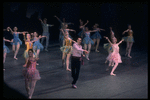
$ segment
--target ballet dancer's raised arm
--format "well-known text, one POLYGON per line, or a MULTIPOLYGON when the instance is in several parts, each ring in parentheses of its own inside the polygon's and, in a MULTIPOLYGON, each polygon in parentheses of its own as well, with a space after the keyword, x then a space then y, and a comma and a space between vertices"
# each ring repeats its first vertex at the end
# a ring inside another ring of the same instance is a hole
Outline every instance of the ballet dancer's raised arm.
POLYGON ((112 46, 112 44, 108 37, 104 36, 104 38, 108 40, 108 41, 112 46))

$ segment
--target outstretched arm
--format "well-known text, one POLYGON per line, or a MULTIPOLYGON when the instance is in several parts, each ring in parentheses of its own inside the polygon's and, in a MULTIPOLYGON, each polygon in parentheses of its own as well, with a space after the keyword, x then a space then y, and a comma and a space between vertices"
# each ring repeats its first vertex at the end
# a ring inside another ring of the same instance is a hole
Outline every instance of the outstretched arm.
POLYGON ((129 29, 125 30, 122 34, 126 34, 124 33, 129 31, 130 30, 129 29))
POLYGON ((54 18, 55 16, 59 22, 62 23, 62 22, 55 14, 54 18))
POLYGON ((82 26, 79 27, 82 28, 89 23, 88 19, 87 22, 82 26))
POLYGON ((11 28, 9 27, 7 27, 7 31, 9 31, 10 30, 13 35, 13 32, 11 28))
POLYGON ((109 38, 104 36, 104 38, 108 40, 108 41, 112 46, 111 40, 110 42, 109 38))
POLYGON ((9 42, 13 42, 7 39, 3 38, 3 40, 9 42))
POLYGON ((66 29, 65 30, 77 32, 75 30, 71 29, 66 29))
POLYGON ((122 39, 118 44, 117 42, 118 45, 124 41, 124 39, 122 39))

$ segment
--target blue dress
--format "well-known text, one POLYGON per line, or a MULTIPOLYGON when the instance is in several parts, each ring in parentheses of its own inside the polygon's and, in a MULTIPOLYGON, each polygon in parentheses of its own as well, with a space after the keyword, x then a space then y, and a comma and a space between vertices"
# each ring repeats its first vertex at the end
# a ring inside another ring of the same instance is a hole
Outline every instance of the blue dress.
POLYGON ((5 45, 5 41, 3 39, 3 49, 4 53, 9 53, 10 52, 9 48, 5 45))
MULTIPOLYGON (((37 42, 36 40, 33 44, 33 50, 39 50, 37 49, 43 50, 44 48, 42 44, 40 43, 39 38, 37 42)), ((35 41, 35 38, 34 39, 35 41)))
MULTIPOLYGON (((81 37, 81 34, 83 32, 83 30, 85 31, 85 28, 82 28, 82 31, 81 31, 78 33, 78 36, 80 36, 81 37)), ((84 35, 84 34, 83 34, 84 35)), ((84 37, 84 36, 83 37, 84 37)))
POLYGON ((83 40, 84 45, 85 44, 89 44, 90 41, 92 45, 93 44, 95 43, 93 41, 90 37, 90 32, 86 32, 85 35, 84 39, 83 40))
POLYGON ((10 44, 15 45, 17 45, 19 43, 21 46, 22 44, 22 42, 19 38, 19 34, 17 33, 16 35, 14 31, 13 35, 14 39, 13 37, 13 42, 10 44))
MULTIPOLYGON (((102 39, 101 35, 100 35, 99 31, 97 31, 90 37, 93 39, 102 39)), ((95 30, 96 30, 96 29, 95 28, 95 30)))

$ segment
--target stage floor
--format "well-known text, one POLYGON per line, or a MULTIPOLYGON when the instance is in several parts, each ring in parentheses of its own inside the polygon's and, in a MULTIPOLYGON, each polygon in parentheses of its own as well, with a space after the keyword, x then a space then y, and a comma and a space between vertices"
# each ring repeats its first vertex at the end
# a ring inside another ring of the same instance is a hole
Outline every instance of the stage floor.
MULTIPOLYGON (((125 52, 125 48, 124 46, 120 46, 120 51, 122 62, 122 63, 118 65, 117 69, 115 71, 116 76, 110 76, 110 74, 111 68, 109 71, 105 71, 108 66, 108 62, 107 64, 104 63, 106 58, 108 55, 107 50, 106 52, 100 44, 99 50, 100 52, 98 53, 92 50, 89 57, 91 61, 89 61, 84 58, 84 63, 81 67, 79 78, 76 85, 77 85, 77 89, 73 89, 71 86, 72 79, 71 74, 71 72, 65 70, 65 68, 62 68, 61 53, 58 43, 57 45, 49 46, 48 50, 50 50, 48 52, 44 51, 41 51, 40 56, 40 58, 38 62, 40 64, 36 67, 40 71, 41 80, 37 81, 34 92, 32 98, 38 98, 42 99, 55 98, 63 99, 74 98, 92 99, 99 98, 99 99, 104 98, 110 99, 117 98, 128 98, 148 98, 148 53, 144 51, 139 51, 138 49, 134 48, 134 44, 131 54, 132 58, 131 59, 127 57, 124 56, 125 52)), ((22 74, 22 70, 23 68, 22 66, 25 62, 23 55, 25 48, 26 47, 22 46, 21 47, 17 56, 19 60, 14 60, 13 57, 13 52, 8 53, 7 56, 6 61, 4 65, 5 71, 3 71, 3 75, 4 81, 8 86, 18 91, 22 94, 26 96, 27 96, 27 91, 26 93, 24 78, 22 74)), ((18 96, 14 96, 15 99, 18 96)), ((9 47, 10 49, 11 51, 11 47, 9 47)))

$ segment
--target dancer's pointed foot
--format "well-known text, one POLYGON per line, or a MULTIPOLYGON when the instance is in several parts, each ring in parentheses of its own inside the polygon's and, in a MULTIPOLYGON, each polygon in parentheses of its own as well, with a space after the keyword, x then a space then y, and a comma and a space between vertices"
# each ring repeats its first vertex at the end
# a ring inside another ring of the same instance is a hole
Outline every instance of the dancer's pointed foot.
POLYGON ((95 52, 100 52, 97 50, 95 50, 95 52))
POLYGON ((106 71, 109 71, 109 68, 107 68, 106 71))
POLYGON ((72 70, 68 68, 65 70, 70 71, 72 70))
POLYGON ((111 74, 110 75, 115 76, 117 75, 113 73, 109 73, 111 74))
POLYGON ((18 58, 14 57, 15 60, 18 60, 18 58))
POLYGON ((129 55, 128 56, 129 58, 133 58, 129 55))

